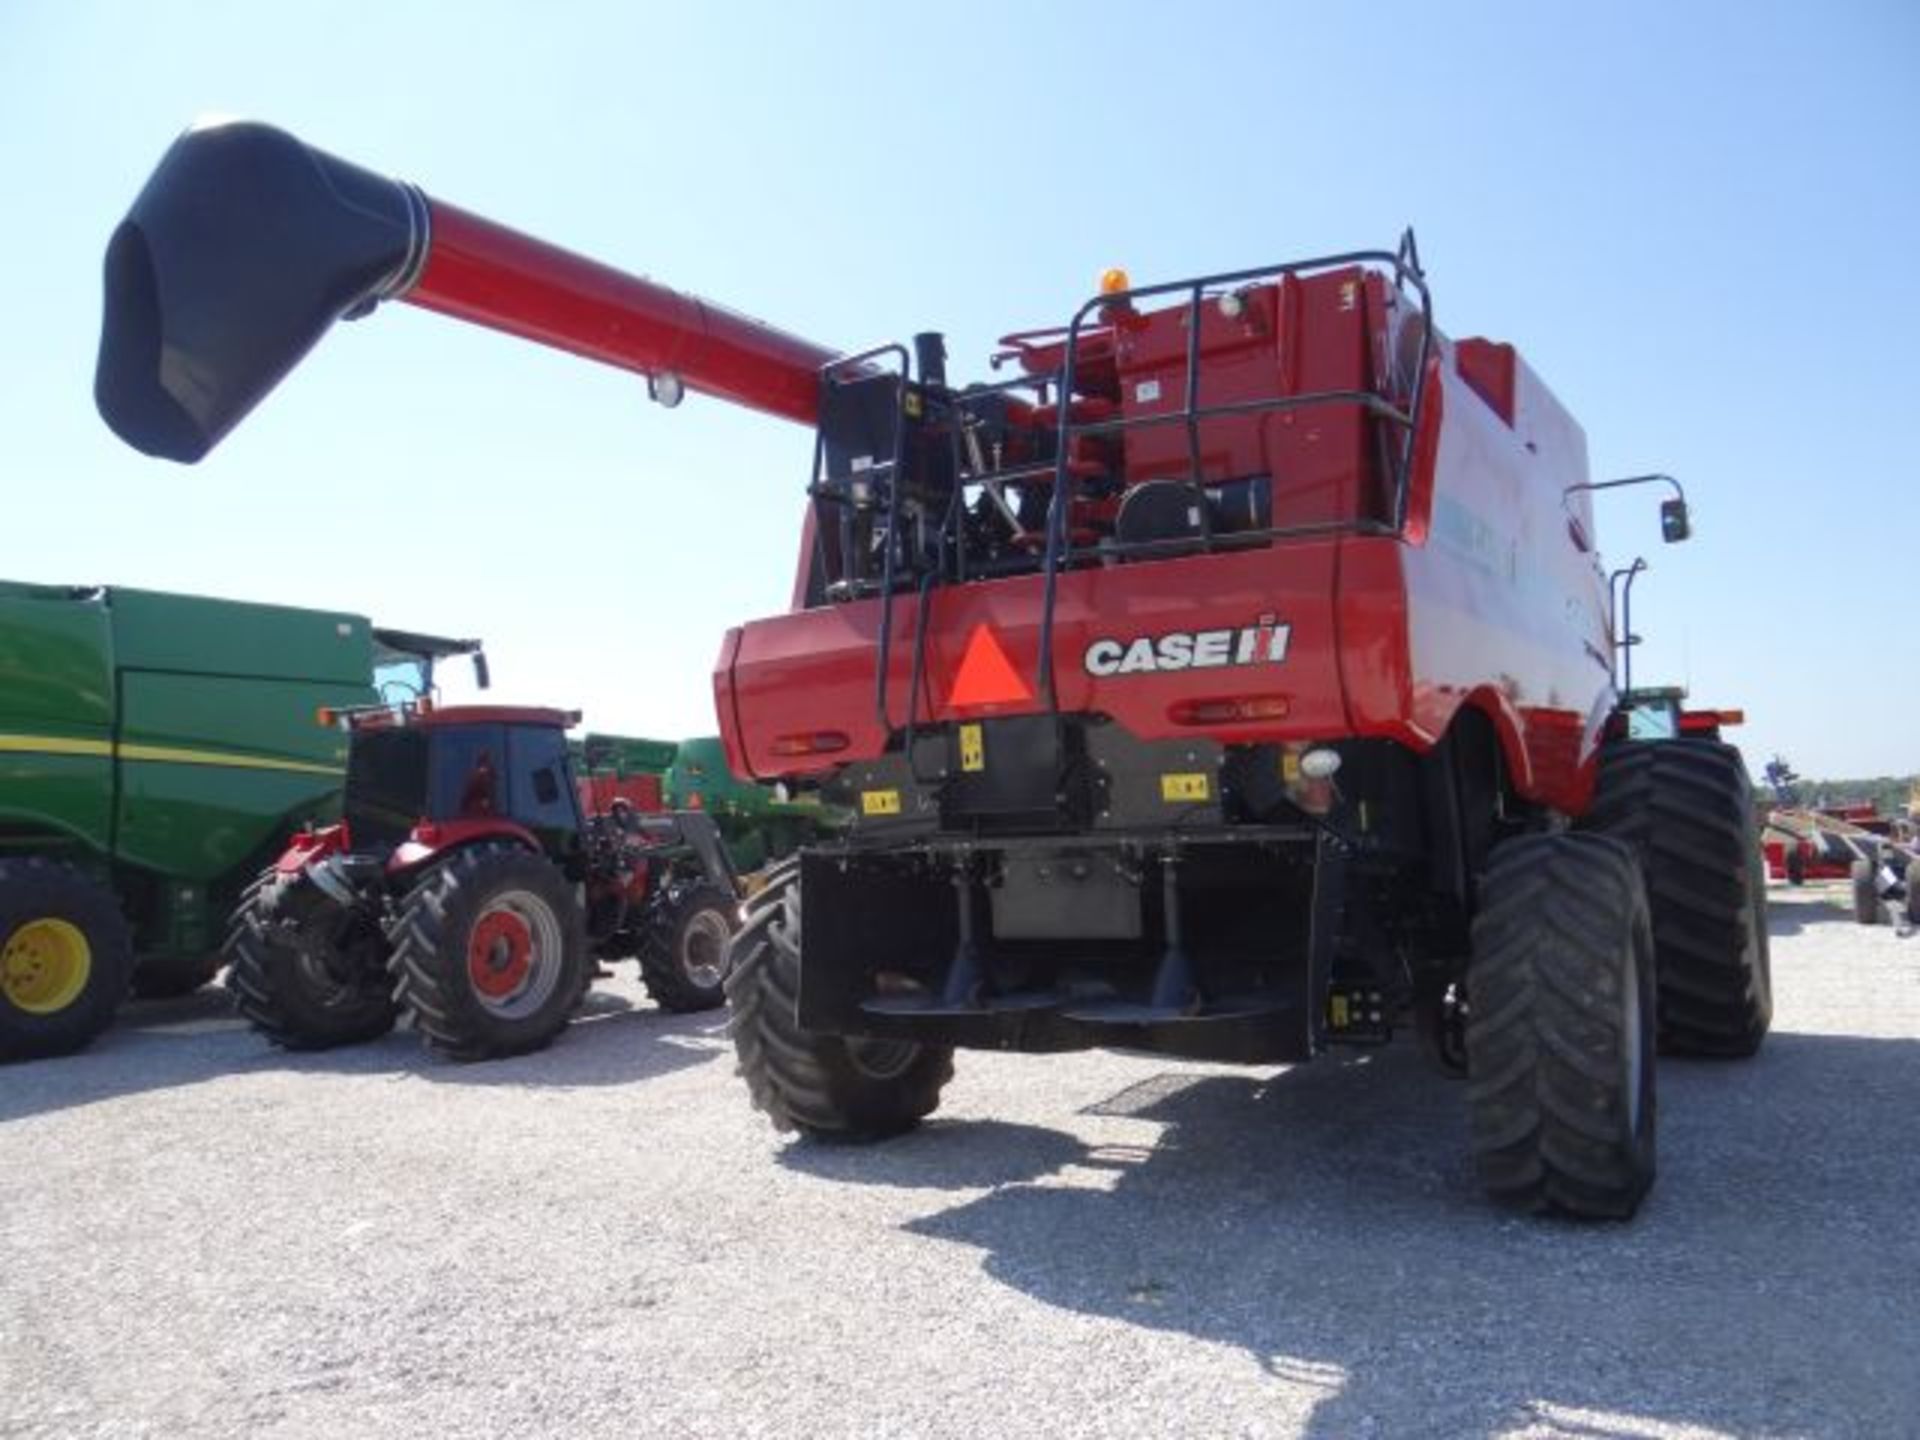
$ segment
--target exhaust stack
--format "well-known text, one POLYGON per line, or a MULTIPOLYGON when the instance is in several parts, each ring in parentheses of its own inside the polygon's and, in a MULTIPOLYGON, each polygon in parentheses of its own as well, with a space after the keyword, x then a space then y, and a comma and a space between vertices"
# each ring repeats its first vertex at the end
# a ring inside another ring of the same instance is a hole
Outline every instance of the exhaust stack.
POLYGON ((171 146, 109 242, 105 264, 105 302, 95 390, 99 413, 121 438, 146 453, 190 464, 202 458, 290 371, 336 320, 364 316, 383 300, 396 299, 607 363, 807 425, 816 420, 820 371, 838 352, 511 230, 320 151, 269 125, 237 121, 192 128, 171 146))

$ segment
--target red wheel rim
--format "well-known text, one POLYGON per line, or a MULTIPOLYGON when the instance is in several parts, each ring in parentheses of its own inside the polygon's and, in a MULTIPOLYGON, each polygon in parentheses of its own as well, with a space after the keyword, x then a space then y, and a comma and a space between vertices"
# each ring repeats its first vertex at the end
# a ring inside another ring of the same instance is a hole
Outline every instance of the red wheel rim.
POLYGON ((478 993, 487 998, 497 1000, 512 995, 525 985, 532 966, 533 948, 531 931, 526 921, 512 911, 501 909, 487 912, 474 926, 468 945, 468 969, 471 982, 478 993))

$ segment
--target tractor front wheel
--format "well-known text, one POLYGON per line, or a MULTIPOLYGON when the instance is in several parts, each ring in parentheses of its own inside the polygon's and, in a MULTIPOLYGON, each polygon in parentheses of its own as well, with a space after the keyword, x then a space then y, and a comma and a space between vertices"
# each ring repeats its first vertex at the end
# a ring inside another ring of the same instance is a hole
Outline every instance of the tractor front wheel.
POLYGON ((730 1031, 753 1105, 767 1114, 776 1129, 830 1140, 873 1141, 908 1131, 936 1109, 942 1088, 953 1075, 952 1048, 915 1042, 819 1034, 802 1029, 797 1020, 801 956, 801 893, 798 861, 786 861, 770 872, 767 885, 750 903, 741 928, 733 939, 726 991, 733 1013, 730 1031))
POLYGON ((349 912, 305 880, 269 869, 248 888, 233 914, 222 954, 228 963, 227 988, 239 1013, 272 1043, 288 1050, 311 1051, 367 1042, 386 1034, 395 1024, 396 1012, 385 970, 385 942, 376 925, 365 917, 349 912))
POLYGON ((133 962, 131 934, 114 896, 99 883, 65 864, 39 857, 0 862, 0 1061, 60 1056, 79 1050, 107 1028, 126 993, 133 962))
POLYGON ((710 884, 692 883, 672 889, 651 916, 638 953, 641 973, 651 997, 664 1009, 682 1013, 709 1010, 724 1004, 729 946, 735 926, 737 902, 732 895, 710 884))
POLYGON ((582 917, 572 887, 560 870, 541 855, 515 845, 484 844, 463 848, 433 865, 414 885, 389 933, 397 998, 431 1049, 448 1060, 475 1061, 529 1053, 551 1044, 579 1006, 592 975, 582 917))
POLYGON ((1648 906, 1638 864, 1629 848, 1600 835, 1562 834, 1518 837, 1496 848, 1482 883, 1480 909, 1473 922, 1467 1033, 1472 1150, 1481 1180, 1494 1198, 1522 1209, 1596 1219, 1632 1217, 1655 1174, 1654 949, 1648 906))

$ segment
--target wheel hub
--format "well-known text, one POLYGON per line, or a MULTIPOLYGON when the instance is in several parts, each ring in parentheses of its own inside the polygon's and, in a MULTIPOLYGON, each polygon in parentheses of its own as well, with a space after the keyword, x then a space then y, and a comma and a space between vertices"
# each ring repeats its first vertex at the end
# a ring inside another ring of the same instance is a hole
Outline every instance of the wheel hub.
POLYGON ((533 937, 527 922, 519 915, 507 909, 495 909, 485 913, 474 926, 468 948, 469 975, 476 991, 488 1000, 504 1000, 523 988, 533 967, 533 937))
POLYGON ((704 910, 692 917, 684 931, 681 948, 681 969, 690 982, 704 989, 711 989, 721 983, 725 973, 727 951, 731 933, 724 916, 710 910, 704 910))
POLYGON ((0 989, 9 1003, 28 1014, 54 1014, 70 1006, 83 993, 91 973, 91 948, 81 930, 66 920, 45 916, 22 924, 9 936, 0 957, 0 989))

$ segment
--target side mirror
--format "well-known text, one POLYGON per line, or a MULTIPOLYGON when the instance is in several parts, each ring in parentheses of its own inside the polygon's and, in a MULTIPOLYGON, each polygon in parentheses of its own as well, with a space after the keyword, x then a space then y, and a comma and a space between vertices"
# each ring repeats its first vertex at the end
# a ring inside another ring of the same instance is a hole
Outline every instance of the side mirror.
POLYGON ((475 682, 479 689, 484 690, 490 688, 490 668, 484 651, 476 650, 472 654, 472 660, 475 682))
POLYGON ((1660 508, 1661 525, 1663 540, 1668 544, 1686 541, 1691 535, 1690 518, 1685 499, 1673 498, 1662 502, 1660 508))

